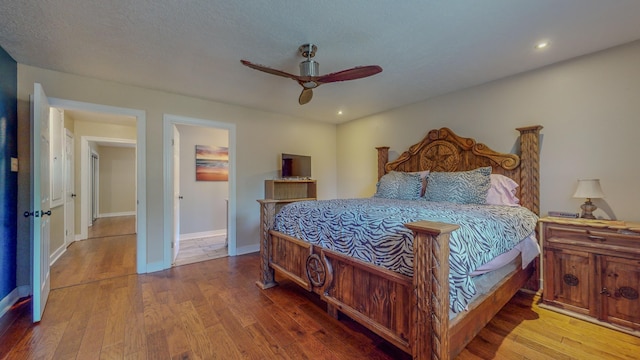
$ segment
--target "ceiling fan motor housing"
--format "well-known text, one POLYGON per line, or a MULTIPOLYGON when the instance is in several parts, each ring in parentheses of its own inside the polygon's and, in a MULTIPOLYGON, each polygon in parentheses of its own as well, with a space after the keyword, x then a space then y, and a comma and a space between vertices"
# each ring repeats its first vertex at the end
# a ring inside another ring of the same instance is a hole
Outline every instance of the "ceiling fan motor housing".
MULTIPOLYGON (((309 60, 302 61, 299 66, 300 66, 300 75, 304 77, 308 76, 309 77, 314 77, 318 76, 319 72, 319 63, 313 60, 307 59, 309 60)), ((308 81, 301 84, 306 88, 313 88, 318 85, 312 81, 308 81)))
POLYGON ((300 63, 300 75, 303 76, 318 76, 319 72, 319 63, 313 60, 305 60, 300 63))

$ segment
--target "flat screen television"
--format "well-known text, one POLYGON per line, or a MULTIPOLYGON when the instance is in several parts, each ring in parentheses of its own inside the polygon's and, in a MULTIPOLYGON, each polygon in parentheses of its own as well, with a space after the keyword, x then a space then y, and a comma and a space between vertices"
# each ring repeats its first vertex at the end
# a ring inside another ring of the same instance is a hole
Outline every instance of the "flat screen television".
POLYGON ((311 156, 302 155, 288 154, 283 153, 281 156, 282 164, 282 169, 281 174, 282 178, 304 178, 306 179, 311 178, 311 156))

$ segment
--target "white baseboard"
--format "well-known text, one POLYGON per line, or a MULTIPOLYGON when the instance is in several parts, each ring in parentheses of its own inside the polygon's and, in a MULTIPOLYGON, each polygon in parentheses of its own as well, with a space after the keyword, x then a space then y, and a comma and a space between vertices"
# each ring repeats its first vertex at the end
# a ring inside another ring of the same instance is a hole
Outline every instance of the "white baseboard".
POLYGON ((23 285, 18 287, 18 294, 19 298, 21 298, 32 295, 31 287, 28 285, 23 285))
POLYGON ((253 244, 255 245, 250 245, 236 248, 236 255, 242 255, 252 253, 261 251, 260 250, 260 244, 253 244))
POLYGON ((126 212, 108 213, 100 213, 97 218, 117 217, 124 216, 135 216, 137 212, 133 211, 128 211, 130 212, 126 212))
POLYGON ((30 295, 30 288, 28 285, 24 285, 15 288, 15 289, 2 299, 0 301, 0 318, 6 314, 10 309, 19 299, 24 297, 30 295))
POLYGON ((201 232, 192 233, 180 234, 180 241, 195 239, 209 237, 225 236, 227 233, 226 229, 218 229, 220 230, 216 230, 201 232))
POLYGON ((63 255, 66 251, 67 246, 64 244, 57 249, 56 249, 54 253, 50 255, 50 266, 54 264, 59 258, 59 257, 63 255))

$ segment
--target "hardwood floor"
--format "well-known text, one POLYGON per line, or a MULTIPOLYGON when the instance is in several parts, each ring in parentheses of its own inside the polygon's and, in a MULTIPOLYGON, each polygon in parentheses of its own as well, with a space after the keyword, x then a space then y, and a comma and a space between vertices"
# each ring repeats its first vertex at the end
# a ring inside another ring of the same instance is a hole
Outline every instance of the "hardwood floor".
POLYGON ((129 235, 135 234, 136 218, 135 216, 118 216, 116 217, 111 217, 99 218, 94 222, 93 226, 89 227, 88 234, 89 239, 108 236, 129 235))
POLYGON ((51 267, 51 289, 69 286, 136 273, 136 249, 135 216, 123 216, 119 217, 101 218, 96 220, 93 226, 89 228, 89 239, 72 243, 61 257, 51 267))
MULTIPOLYGON (((325 307, 318 297, 286 281, 271 289, 262 291, 255 285, 259 264, 258 253, 234 257, 226 257, 143 275, 130 274, 52 290, 42 321, 37 325, 30 324, 30 301, 19 304, 11 313, 16 319, 8 330, 0 336, 0 359, 408 359, 407 355, 347 318, 333 319, 324 311, 325 307)), ((519 292, 460 354, 459 359, 638 359, 640 338, 605 328, 540 308, 536 304, 539 297, 519 292)))

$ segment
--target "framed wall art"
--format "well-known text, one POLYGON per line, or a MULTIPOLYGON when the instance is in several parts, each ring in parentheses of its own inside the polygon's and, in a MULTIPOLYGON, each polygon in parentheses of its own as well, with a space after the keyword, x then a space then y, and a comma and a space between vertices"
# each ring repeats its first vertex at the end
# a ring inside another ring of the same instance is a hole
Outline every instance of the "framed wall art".
POLYGON ((203 145, 196 145, 195 154, 196 152, 196 181, 228 181, 228 147, 224 147, 203 145))

